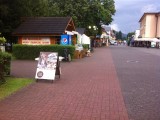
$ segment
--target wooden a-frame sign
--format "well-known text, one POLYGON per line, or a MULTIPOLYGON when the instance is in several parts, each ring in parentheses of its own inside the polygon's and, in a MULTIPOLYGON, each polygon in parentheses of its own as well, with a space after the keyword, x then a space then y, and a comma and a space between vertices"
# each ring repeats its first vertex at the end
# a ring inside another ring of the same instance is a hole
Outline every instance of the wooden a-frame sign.
POLYGON ((40 52, 39 60, 38 61, 36 73, 35 78, 38 82, 39 79, 50 80, 52 80, 52 83, 54 79, 55 81, 55 76, 58 75, 59 75, 59 79, 60 77, 60 66, 59 57, 57 52, 40 52))

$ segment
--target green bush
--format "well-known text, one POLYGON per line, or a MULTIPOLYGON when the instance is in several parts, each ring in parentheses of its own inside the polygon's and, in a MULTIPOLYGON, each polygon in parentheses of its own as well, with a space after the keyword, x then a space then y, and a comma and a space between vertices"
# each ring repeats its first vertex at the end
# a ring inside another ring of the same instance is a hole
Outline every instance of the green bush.
POLYGON ((6 39, 3 37, 1 37, 1 32, 0 34, 0 44, 2 44, 6 42, 6 39))
POLYGON ((83 48, 85 49, 89 49, 89 44, 82 44, 83 48))
POLYGON ((28 45, 14 44, 12 49, 13 53, 12 51, 13 56, 17 59, 24 60, 33 60, 38 57, 39 57, 40 52, 58 52, 59 56, 64 56, 64 50, 65 48, 69 49, 69 52, 71 56, 71 58, 73 58, 75 49, 75 47, 70 45, 65 45, 67 46, 61 45, 28 45))
POLYGON ((5 82, 4 76, 7 75, 11 74, 10 73, 10 71, 11 57, 12 57, 11 54, 10 54, 6 52, 0 52, 0 80, 1 82, 5 82))

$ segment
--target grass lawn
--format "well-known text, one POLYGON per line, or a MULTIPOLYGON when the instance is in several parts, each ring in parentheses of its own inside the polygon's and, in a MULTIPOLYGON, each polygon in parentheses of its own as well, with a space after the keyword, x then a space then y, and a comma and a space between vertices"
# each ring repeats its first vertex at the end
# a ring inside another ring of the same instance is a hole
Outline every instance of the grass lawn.
POLYGON ((15 92, 34 82, 34 80, 33 79, 21 78, 6 77, 5 80, 6 78, 6 83, 2 84, 0 84, 0 100, 1 100, 15 92))

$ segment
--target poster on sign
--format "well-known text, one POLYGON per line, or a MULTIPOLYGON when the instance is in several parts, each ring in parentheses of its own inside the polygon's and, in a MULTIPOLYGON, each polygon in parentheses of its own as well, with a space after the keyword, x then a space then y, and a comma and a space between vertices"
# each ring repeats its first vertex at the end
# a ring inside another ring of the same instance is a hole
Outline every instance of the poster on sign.
POLYGON ((55 78, 55 76, 57 64, 58 53, 56 52, 40 52, 40 54, 37 67, 35 78, 37 79, 41 79, 54 80, 55 78))

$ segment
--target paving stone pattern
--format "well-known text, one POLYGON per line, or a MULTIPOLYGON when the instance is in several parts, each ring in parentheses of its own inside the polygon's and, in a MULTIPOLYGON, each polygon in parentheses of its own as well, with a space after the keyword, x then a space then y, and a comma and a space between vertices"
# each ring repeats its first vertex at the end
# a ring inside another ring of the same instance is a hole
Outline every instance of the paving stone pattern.
MULTIPOLYGON (((128 120, 128 115, 125 106, 119 82, 113 62, 111 54, 110 49, 106 47, 101 48, 96 48, 92 56, 81 59, 75 60, 72 62, 65 62, 61 64, 62 71, 61 80, 56 80, 52 83, 46 80, 42 80, 27 87, 8 97, 4 100, 0 101, 0 120, 128 120)), ((36 65, 36 61, 12 61, 12 75, 17 76, 33 78, 35 73, 36 65), (18 73, 15 71, 19 71, 18 73)))

